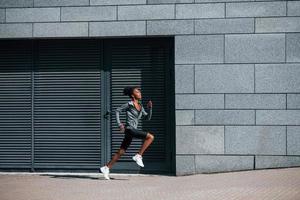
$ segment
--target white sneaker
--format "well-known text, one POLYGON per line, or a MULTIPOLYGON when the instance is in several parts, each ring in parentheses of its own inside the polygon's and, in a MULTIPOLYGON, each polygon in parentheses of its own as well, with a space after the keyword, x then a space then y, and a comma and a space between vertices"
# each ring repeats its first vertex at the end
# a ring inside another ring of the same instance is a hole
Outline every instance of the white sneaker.
POLYGON ((136 162, 139 166, 144 167, 143 161, 142 160, 142 156, 138 154, 137 154, 131 158, 135 161, 136 161, 136 162))
POLYGON ((110 179, 109 174, 109 168, 106 166, 104 166, 100 168, 100 170, 103 174, 106 180, 109 180, 110 179))

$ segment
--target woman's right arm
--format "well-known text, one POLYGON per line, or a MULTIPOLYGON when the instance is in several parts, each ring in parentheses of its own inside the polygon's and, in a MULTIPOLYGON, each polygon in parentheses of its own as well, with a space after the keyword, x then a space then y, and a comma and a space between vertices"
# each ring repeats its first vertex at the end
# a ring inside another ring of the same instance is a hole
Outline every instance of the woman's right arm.
POLYGON ((124 111, 129 107, 128 102, 121 105, 121 106, 115 109, 116 119, 118 127, 121 127, 123 125, 120 120, 120 112, 124 111))

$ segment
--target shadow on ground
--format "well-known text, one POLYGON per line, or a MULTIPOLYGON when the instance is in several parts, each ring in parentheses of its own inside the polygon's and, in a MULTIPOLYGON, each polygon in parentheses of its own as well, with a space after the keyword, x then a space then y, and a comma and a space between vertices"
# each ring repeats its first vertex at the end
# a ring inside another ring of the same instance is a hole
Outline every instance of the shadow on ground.
MULTIPOLYGON (((100 176, 101 177, 96 177, 85 175, 55 175, 43 174, 39 175, 42 176, 46 176, 52 178, 69 179, 74 179, 74 178, 79 179, 83 179, 100 180, 105 180, 104 177, 100 176)), ((128 180, 130 179, 120 178, 114 178, 110 177, 110 180, 128 180)))

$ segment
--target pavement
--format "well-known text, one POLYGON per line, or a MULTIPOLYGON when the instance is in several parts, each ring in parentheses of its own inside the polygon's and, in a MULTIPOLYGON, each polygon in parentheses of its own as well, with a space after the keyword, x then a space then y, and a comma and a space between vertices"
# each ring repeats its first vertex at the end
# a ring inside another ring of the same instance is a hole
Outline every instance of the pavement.
POLYGON ((300 200, 300 167, 295 167, 291 168, 271 169, 219 173, 190 175, 186 176, 139 175, 129 174, 111 174, 111 180, 105 180, 101 174, 95 173, 22 173, 0 172, 0 200, 102 200, 182 200, 249 200, 300 200))

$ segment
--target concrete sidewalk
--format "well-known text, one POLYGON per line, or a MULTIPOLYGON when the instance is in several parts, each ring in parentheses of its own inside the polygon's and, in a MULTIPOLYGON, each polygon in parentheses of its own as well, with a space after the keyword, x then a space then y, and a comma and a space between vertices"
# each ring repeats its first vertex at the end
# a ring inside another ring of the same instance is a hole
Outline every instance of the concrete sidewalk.
POLYGON ((104 180, 102 174, 88 173, 12 173, 0 173, 0 199, 3 200, 94 200, 151 200, 175 200, 179 199, 192 200, 278 200, 300 200, 300 167, 294 168, 272 169, 209 174, 202 174, 178 177, 172 176, 144 175, 131 175, 111 174, 112 180, 104 180))

